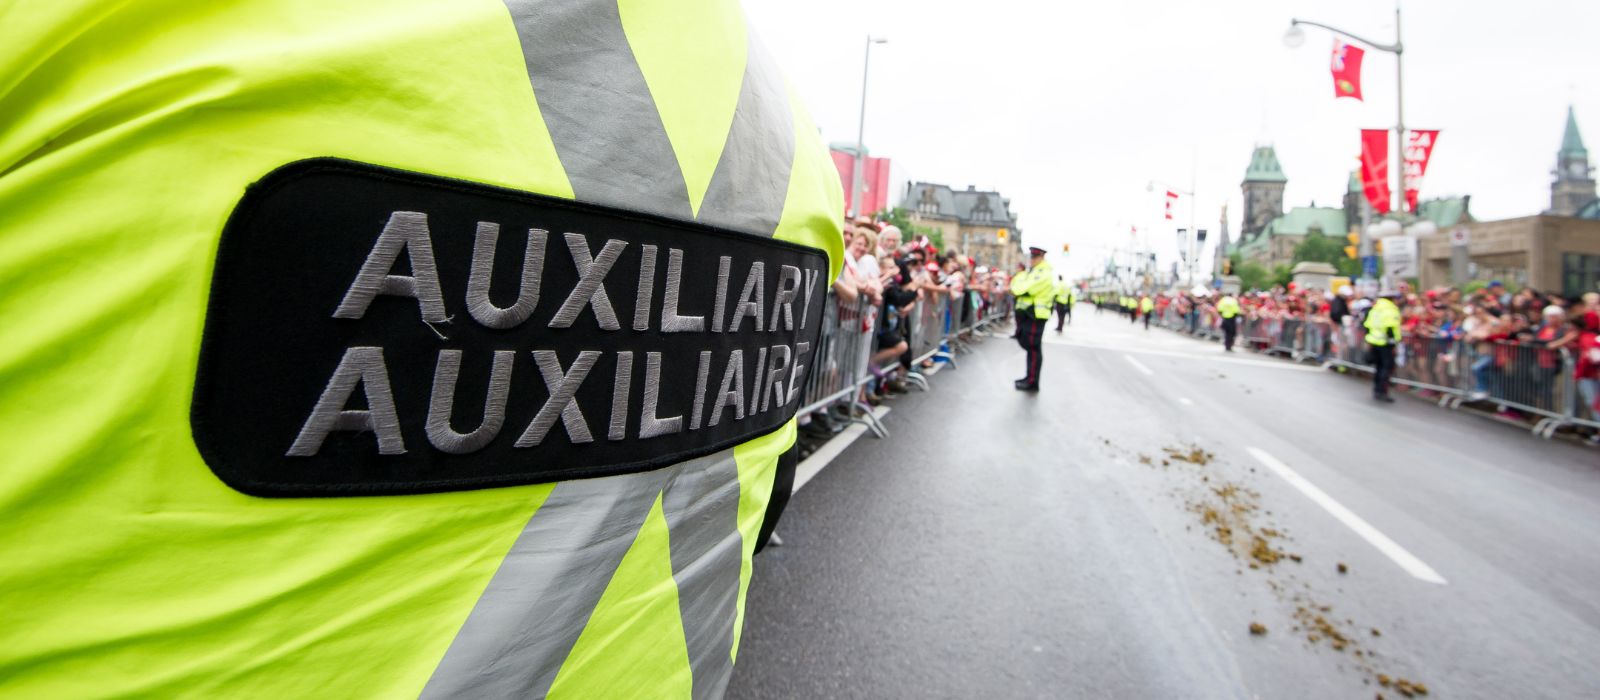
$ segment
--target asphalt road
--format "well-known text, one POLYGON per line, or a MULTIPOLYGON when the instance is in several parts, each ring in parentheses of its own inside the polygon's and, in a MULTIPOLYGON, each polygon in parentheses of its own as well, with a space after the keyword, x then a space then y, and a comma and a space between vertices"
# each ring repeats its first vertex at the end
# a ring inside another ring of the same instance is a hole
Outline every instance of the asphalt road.
POLYGON ((1030 396, 1011 388, 1023 365, 1015 342, 995 337, 932 378, 933 390, 898 399, 885 419, 891 438, 861 437, 794 496, 778 529, 785 544, 758 555, 730 698, 1347 698, 1400 697, 1399 679, 1424 685, 1430 698, 1596 698, 1600 689, 1600 451, 1531 437, 1526 431, 1405 397, 1392 406, 1375 405, 1364 381, 1199 342, 1155 328, 1147 332, 1083 305, 1068 332, 1047 338, 1042 392, 1030 396))

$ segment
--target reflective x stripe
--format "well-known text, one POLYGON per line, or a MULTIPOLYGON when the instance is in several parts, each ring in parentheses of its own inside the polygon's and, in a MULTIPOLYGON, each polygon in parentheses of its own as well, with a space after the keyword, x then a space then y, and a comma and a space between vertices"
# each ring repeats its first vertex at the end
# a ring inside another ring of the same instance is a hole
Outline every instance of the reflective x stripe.
POLYGON ((483 593, 423 691, 422 698, 524 698, 545 696, 603 593, 610 575, 622 560, 674 468, 607 478, 564 482, 557 485, 526 526, 483 593))
POLYGON ((505 0, 518 32, 533 92, 577 200, 692 220, 687 188, 675 154, 642 73, 627 43, 616 2, 601 0, 505 0))
POLYGON ((755 40, 754 31, 748 31, 749 42, 745 76, 728 138, 700 210, 700 220, 706 223, 770 237, 777 227, 783 209, 794 158, 794 130, 786 86, 772 60, 755 40))
MULTIPOLYGON (((733 449, 652 472, 559 484, 530 520, 457 635, 424 690, 423 697, 541 697, 547 693, 659 494, 668 526, 671 561, 696 697, 719 697, 730 678, 743 546, 738 524, 740 485, 733 449)), ((685 219, 691 218, 686 183, 644 78, 627 43, 615 2, 579 0, 504 0, 517 27, 533 90, 577 199, 685 219)), ((782 214, 794 158, 794 129, 786 86, 752 36, 741 90, 730 131, 699 212, 701 222, 771 237, 782 214)))

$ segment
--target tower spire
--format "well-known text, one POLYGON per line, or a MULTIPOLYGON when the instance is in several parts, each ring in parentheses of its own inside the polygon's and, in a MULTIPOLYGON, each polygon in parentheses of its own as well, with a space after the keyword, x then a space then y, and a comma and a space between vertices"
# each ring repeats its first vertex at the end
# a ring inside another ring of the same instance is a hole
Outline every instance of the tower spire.
POLYGON ((1559 154, 1566 157, 1586 158, 1587 152, 1582 140, 1575 117, 1575 113, 1573 107, 1569 105, 1568 113, 1559 154))

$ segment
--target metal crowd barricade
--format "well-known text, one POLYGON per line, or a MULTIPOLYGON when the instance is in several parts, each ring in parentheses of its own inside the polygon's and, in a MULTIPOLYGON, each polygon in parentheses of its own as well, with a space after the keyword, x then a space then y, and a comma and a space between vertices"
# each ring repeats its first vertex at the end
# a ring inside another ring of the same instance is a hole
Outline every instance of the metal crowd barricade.
POLYGON ((1271 343, 1271 339, 1267 332, 1267 319, 1252 317, 1244 317, 1240 325, 1238 338, 1249 348, 1256 345, 1267 346, 1271 343))
POLYGON ((827 295, 818 347, 813 350, 804 381, 800 414, 806 414, 839 403, 844 403, 852 407, 852 421, 861 422, 880 437, 887 437, 887 431, 873 414, 870 407, 859 401, 860 389, 872 378, 866 367, 872 349, 871 323, 876 309, 863 298, 854 303, 843 303, 830 290, 827 295))
POLYGON ((1308 359, 1321 363, 1326 361, 1330 352, 1330 335, 1333 329, 1331 322, 1325 319, 1315 319, 1304 322, 1302 327, 1303 341, 1300 352, 1296 359, 1302 361, 1308 359))
POLYGON ((1459 351, 1462 345, 1453 339, 1420 337, 1409 337, 1402 340, 1397 356, 1397 364, 1391 380, 1395 383, 1440 393, 1440 406, 1459 405, 1457 399, 1465 396, 1466 391, 1462 384, 1459 351))
POLYGON ((1298 360, 1302 347, 1301 329, 1304 322, 1296 319, 1274 319, 1269 323, 1268 334, 1271 339, 1268 351, 1273 352, 1280 352, 1298 360))
MULTIPOLYGON (((1503 341, 1493 343, 1413 336, 1403 339, 1398 349, 1393 383, 1439 393, 1438 405, 1453 408, 1468 402, 1487 402, 1537 418, 1531 432, 1547 439, 1563 428, 1580 427, 1600 432, 1600 411, 1585 403, 1579 388, 1573 357, 1566 348, 1549 349, 1539 345, 1503 341)), ((1262 344, 1270 351, 1284 352, 1297 360, 1316 359, 1328 366, 1372 373, 1364 331, 1352 315, 1339 325, 1325 319, 1241 319, 1240 337, 1243 342, 1262 344)), ((1211 309, 1203 310, 1200 334, 1214 332, 1219 320, 1211 309)), ((1169 328, 1181 314, 1169 313, 1162 315, 1162 325, 1169 328)))
MULTIPOLYGON (((1573 389, 1570 394, 1571 398, 1567 415, 1567 419, 1571 424, 1589 428, 1596 431, 1600 431, 1600 412, 1591 404, 1586 404, 1583 392, 1579 391, 1581 380, 1576 378, 1576 367, 1569 362, 1570 372, 1573 377, 1573 389)), ((1568 355, 1567 360, 1573 359, 1568 355)))
POLYGON ((1573 363, 1565 349, 1547 349, 1542 347, 1501 341, 1492 343, 1461 344, 1466 354, 1466 366, 1471 375, 1467 400, 1485 400, 1513 410, 1542 417, 1533 429, 1536 434, 1549 437, 1561 426, 1575 422, 1575 403, 1573 398, 1576 393, 1573 363))

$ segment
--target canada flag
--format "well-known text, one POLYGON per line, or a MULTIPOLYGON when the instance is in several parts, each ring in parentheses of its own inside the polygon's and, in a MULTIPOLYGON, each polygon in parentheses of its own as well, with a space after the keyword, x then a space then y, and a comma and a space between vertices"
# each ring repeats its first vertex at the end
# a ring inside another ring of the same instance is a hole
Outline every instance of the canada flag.
POLYGON ((1165 220, 1173 220, 1173 207, 1179 195, 1171 190, 1166 191, 1165 208, 1165 220))
POLYGON ((1364 54, 1364 50, 1335 38, 1332 52, 1330 65, 1336 97, 1351 97, 1361 101, 1362 97, 1360 82, 1361 66, 1364 54))

